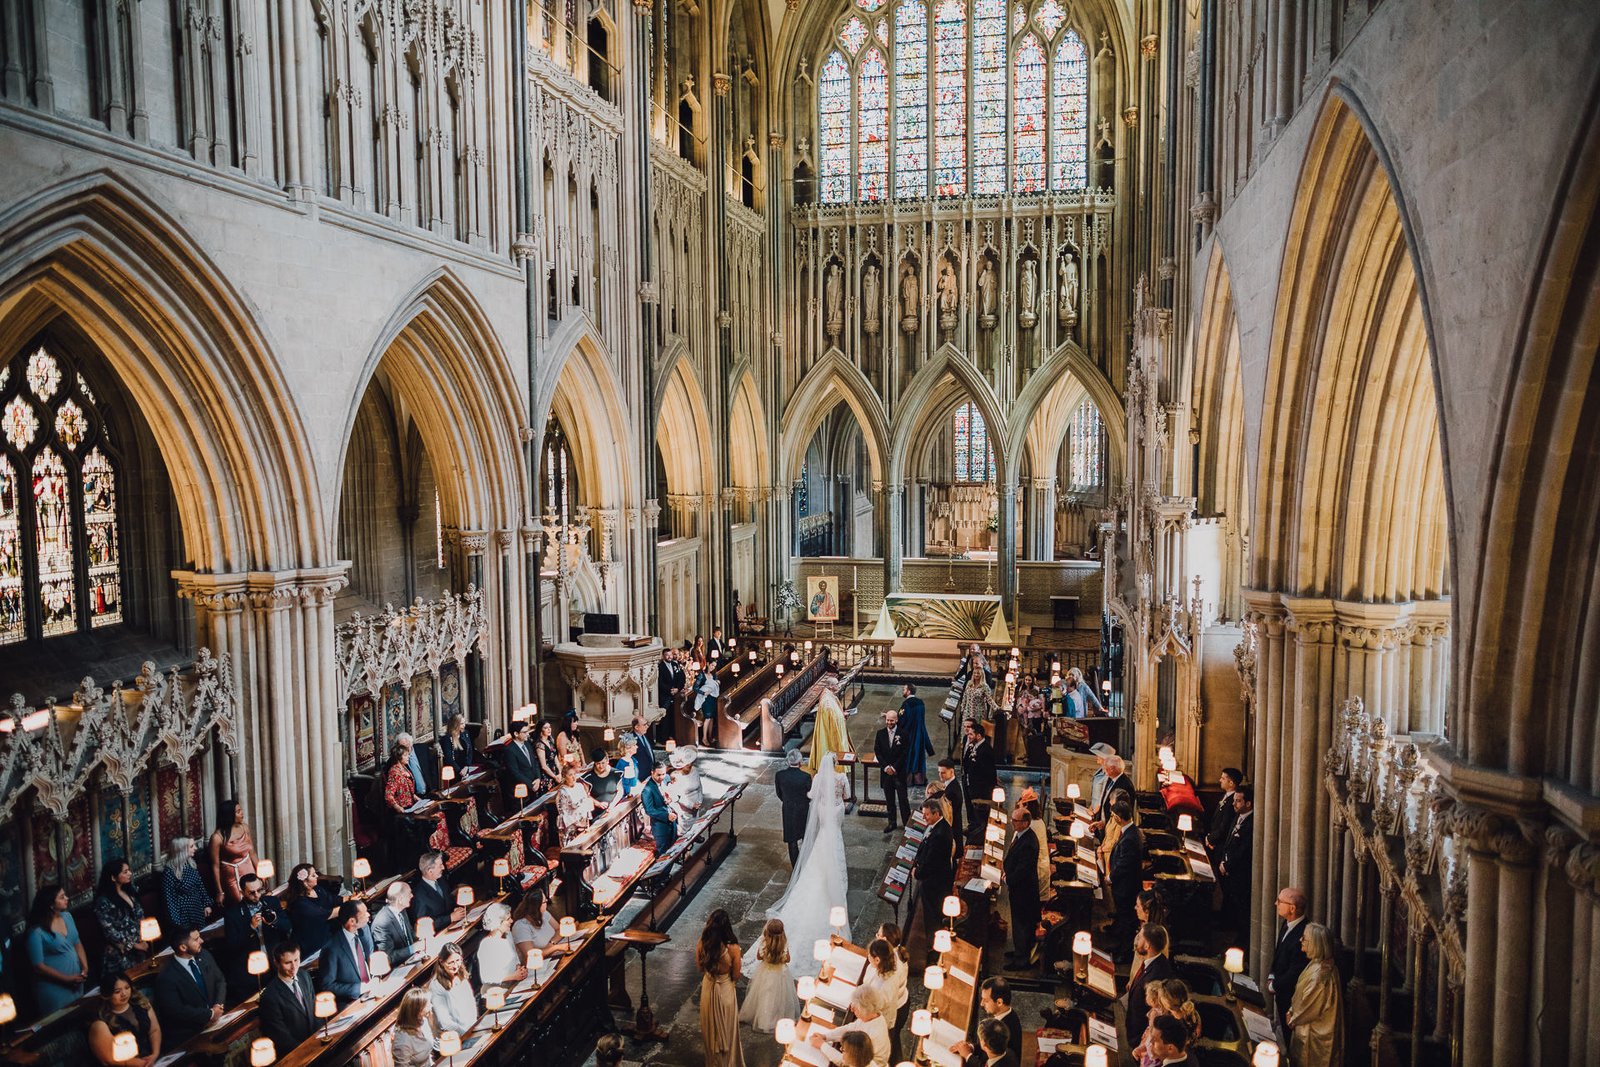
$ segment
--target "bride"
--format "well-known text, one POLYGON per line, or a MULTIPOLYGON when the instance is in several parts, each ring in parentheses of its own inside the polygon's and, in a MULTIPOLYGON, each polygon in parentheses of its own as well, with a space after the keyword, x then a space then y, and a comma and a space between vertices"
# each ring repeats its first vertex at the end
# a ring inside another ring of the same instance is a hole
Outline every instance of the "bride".
POLYGON ((791 956, 790 971, 797 977, 816 974, 821 966, 813 958, 814 942, 826 939, 834 932, 829 923, 831 908, 847 906, 848 871, 842 831, 846 790, 845 778, 835 769, 833 753, 824 755, 809 794, 811 802, 803 843, 788 888, 781 899, 767 913, 768 917, 781 920, 788 935, 791 956))

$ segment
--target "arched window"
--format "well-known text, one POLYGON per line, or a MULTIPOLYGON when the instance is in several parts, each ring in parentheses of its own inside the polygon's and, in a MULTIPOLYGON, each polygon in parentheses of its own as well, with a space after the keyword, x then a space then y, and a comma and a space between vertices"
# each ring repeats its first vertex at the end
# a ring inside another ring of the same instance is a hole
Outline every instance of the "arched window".
POLYGON ((817 67, 819 199, 824 203, 1017 194, 1083 190, 1088 184, 1088 54, 1060 0, 1014 0, 1008 11, 1007 0, 859 0, 841 19, 817 67))
POLYGON ((1105 444, 1105 435, 1100 413, 1092 402, 1085 399, 1075 413, 1069 427, 1071 488, 1075 491, 1093 490, 1104 487, 1103 461, 1105 444))
POLYGON ((543 507, 546 514, 553 513, 560 525, 567 525, 577 508, 578 503, 570 445, 559 423, 553 421, 548 424, 542 451, 542 464, 544 475, 544 494, 543 507))
POLYGON ((986 423, 972 402, 958 407, 954 415, 954 441, 955 479, 959 482, 991 482, 996 475, 993 452, 987 439, 986 423))
POLYGON ((122 622, 122 571, 119 528, 117 456, 90 385, 66 353, 41 344, 0 366, 0 645, 78 632, 122 622))

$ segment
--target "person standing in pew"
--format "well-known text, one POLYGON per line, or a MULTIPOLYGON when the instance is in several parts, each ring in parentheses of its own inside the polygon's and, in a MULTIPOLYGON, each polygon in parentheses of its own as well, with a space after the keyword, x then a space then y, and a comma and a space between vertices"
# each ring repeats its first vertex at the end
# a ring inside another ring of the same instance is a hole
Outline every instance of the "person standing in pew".
POLYGON ((1222 849, 1217 870, 1222 896, 1222 921, 1224 926, 1247 938, 1249 931, 1253 876, 1253 788, 1245 783, 1234 791, 1233 806, 1237 814, 1222 849))
POLYGON ((388 887, 385 904, 371 924, 374 949, 386 953, 392 965, 397 966, 408 960, 416 952, 413 927, 407 913, 412 901, 413 892, 405 882, 397 880, 388 887))
POLYGON ((502 757, 504 772, 502 782, 502 795, 510 799, 517 784, 526 785, 530 798, 537 793, 540 780, 533 750, 530 741, 530 725, 527 719, 513 724, 509 740, 504 744, 502 757))
POLYGON ((965 735, 961 759, 962 774, 967 805, 967 828, 969 834, 981 834, 985 817, 979 809, 978 805, 989 800, 997 783, 996 760, 994 749, 987 735, 985 724, 978 720, 969 718, 964 724, 965 735))
POLYGON ((935 749, 927 729, 925 702, 918 696, 914 685, 907 683, 903 688, 903 697, 900 713, 902 724, 909 741, 909 761, 908 784, 916 786, 926 785, 926 758, 934 754, 935 749))
POLYGON ((338 928, 323 951, 319 961, 319 990, 334 993, 337 1005, 341 1010, 359 998, 370 979, 368 962, 374 949, 368 925, 369 914, 366 904, 359 900, 348 900, 340 906, 338 928))
POLYGON ((302 862, 292 869, 284 897, 292 927, 303 958, 308 958, 319 952, 331 936, 331 926, 340 902, 338 896, 322 884, 320 874, 314 865, 302 862))
POLYGON ((631 720, 632 733, 637 741, 638 749, 635 756, 641 780, 648 779, 656 762, 661 758, 654 750, 649 737, 649 723, 643 714, 636 713, 631 720))
POLYGON ((877 731, 874 742, 874 753, 879 764, 880 782, 886 800, 888 820, 883 832, 886 835, 895 833, 901 822, 909 823, 911 818, 908 785, 910 762, 910 738, 900 729, 898 712, 891 708, 884 713, 884 727, 877 731))
POLYGON ((468 768, 474 764, 476 757, 472 736, 466 731, 466 720, 464 714, 456 713, 450 719, 443 734, 439 738, 438 743, 441 765, 453 768, 458 781, 465 777, 468 768))
POLYGON ((1132 794, 1117 789, 1109 794, 1111 819, 1106 828, 1106 837, 1101 849, 1115 913, 1111 931, 1115 947, 1120 950, 1136 927, 1136 899, 1142 887, 1145 851, 1142 833, 1134 822, 1132 794))
POLYGON ((670 806, 664 791, 666 768, 664 764, 658 762, 653 769, 651 777, 642 791, 642 804, 651 824, 651 829, 658 855, 667 851, 677 840, 677 813, 670 806))
POLYGON ((227 981, 230 1000, 237 1001, 246 998, 259 981, 248 972, 248 957, 255 950, 270 951, 279 944, 293 939, 292 922, 279 899, 267 894, 260 878, 253 871, 240 879, 242 899, 226 908, 224 914, 224 943, 226 947, 227 981))
POLYGON ((1031 965, 1037 928, 1041 915, 1039 868, 1039 837, 1032 831, 1033 817, 1025 807, 1018 805, 1011 813, 1012 842, 1003 859, 1006 892, 1012 929, 1013 949, 1005 954, 1006 969, 1028 969, 1031 965))
POLYGON ((155 1003, 158 1018, 168 1047, 176 1047, 217 1021, 223 1015, 225 1000, 225 980, 214 960, 205 948, 199 928, 191 926, 176 931, 173 941, 175 959, 159 971, 155 985, 155 1003))
POLYGON ((1022 1044, 1022 1027, 1020 1016, 1013 1010, 1012 1003, 1013 996, 1008 982, 1002 977, 995 976, 984 980, 980 987, 980 1007, 984 1016, 979 1020, 975 1020, 968 1040, 952 1046, 952 1051, 970 1060, 979 1050, 983 1025, 996 1022, 1003 1027, 1007 1038, 1007 1049, 1020 1049, 1022 1044))
POLYGON ((939 760, 937 766, 938 783, 943 786, 943 795, 950 808, 950 818, 954 837, 957 842, 965 842, 964 820, 967 812, 966 795, 958 773, 959 765, 954 759, 946 757, 939 760))
POLYGON ((1125 993, 1125 1014, 1127 1019, 1136 1020, 1145 1017, 1148 1002, 1145 990, 1150 983, 1177 977, 1168 954, 1169 939, 1166 927, 1147 923, 1135 934, 1134 947, 1136 958, 1125 993))
POLYGON ((1242 770, 1229 767, 1220 772, 1218 783, 1224 793, 1213 812, 1205 841, 1214 857, 1218 859, 1231 834, 1233 826, 1239 815, 1235 803, 1236 792, 1243 781, 1242 770))
POLYGON ((314 1033, 318 1024, 314 1011, 315 992, 309 974, 301 970, 301 950, 295 943, 285 941, 273 950, 274 977, 263 986, 260 1001, 261 1034, 271 1039, 280 1056, 302 1043, 314 1033))
POLYGON ((454 905, 452 888, 446 879, 446 867, 444 855, 437 851, 428 851, 421 856, 418 863, 418 877, 412 884, 412 898, 410 910, 413 931, 423 917, 433 920, 436 932, 441 932, 448 926, 463 919, 468 909, 454 905))
POLYGON ((927 960, 931 962, 933 933, 941 921, 943 899, 952 893, 956 867, 955 856, 956 845, 949 824, 944 821, 939 800, 931 798, 923 800, 922 809, 928 825, 913 862, 913 871, 918 883, 918 909, 928 941, 927 960))

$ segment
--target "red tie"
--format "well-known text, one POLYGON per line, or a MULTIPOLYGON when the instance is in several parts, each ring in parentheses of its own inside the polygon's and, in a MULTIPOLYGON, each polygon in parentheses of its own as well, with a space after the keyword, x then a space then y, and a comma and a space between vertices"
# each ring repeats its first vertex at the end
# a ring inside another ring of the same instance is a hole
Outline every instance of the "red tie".
POLYGON ((363 951, 358 941, 355 941, 352 946, 361 981, 365 983, 369 981, 369 977, 363 951))

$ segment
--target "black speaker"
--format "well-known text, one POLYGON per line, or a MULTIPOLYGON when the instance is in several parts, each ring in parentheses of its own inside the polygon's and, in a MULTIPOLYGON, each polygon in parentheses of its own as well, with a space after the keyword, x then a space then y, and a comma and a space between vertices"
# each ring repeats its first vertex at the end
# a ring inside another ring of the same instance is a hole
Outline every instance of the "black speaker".
POLYGON ((616 614, 596 613, 585 613, 583 627, 584 633, 595 634, 620 634, 620 616, 616 614))

